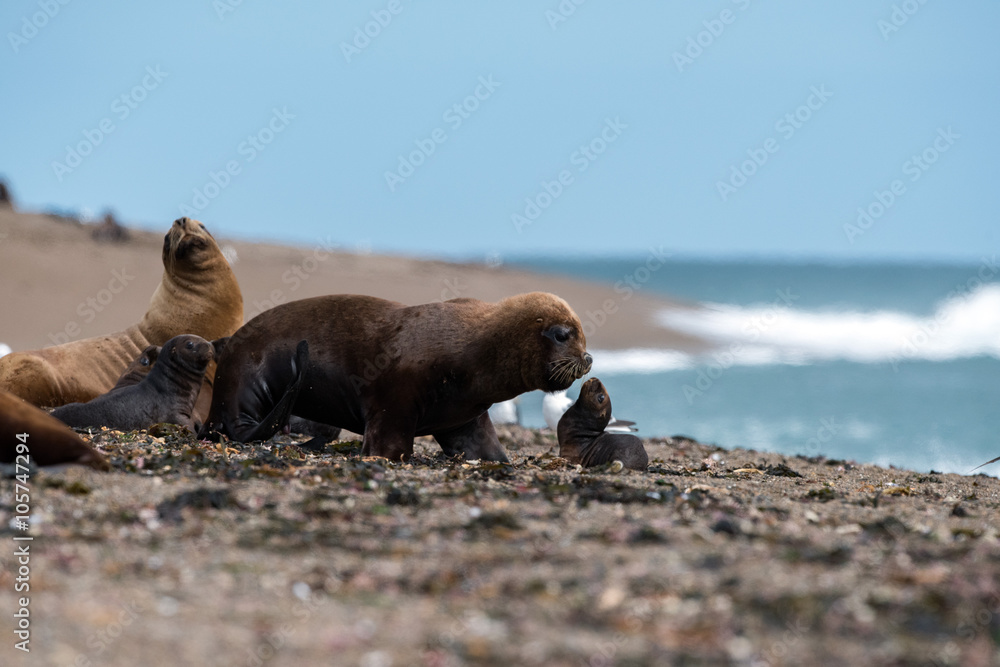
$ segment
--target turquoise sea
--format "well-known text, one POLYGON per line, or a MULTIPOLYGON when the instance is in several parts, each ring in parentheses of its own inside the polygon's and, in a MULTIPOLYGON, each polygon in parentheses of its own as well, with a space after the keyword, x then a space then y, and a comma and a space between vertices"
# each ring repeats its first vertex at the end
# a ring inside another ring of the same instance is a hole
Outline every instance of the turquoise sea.
MULTIPOLYGON (((729 448, 746 447, 792 454, 819 455, 916 469, 963 473, 1000 454, 1000 268, 995 255, 967 265, 777 263, 773 262, 674 260, 648 276, 641 289, 689 302, 692 307, 661 313, 660 323, 705 337, 717 346, 711 353, 695 356, 669 350, 594 351, 594 373, 609 387, 616 417, 638 421, 641 436, 685 435, 729 448)), ((634 272, 643 258, 601 259, 530 258, 508 263, 537 271, 569 275, 611 285, 634 272)), ((542 427, 540 392, 522 397, 523 422, 542 427)), ((1000 474, 1000 462, 982 469, 988 474, 1000 474)))

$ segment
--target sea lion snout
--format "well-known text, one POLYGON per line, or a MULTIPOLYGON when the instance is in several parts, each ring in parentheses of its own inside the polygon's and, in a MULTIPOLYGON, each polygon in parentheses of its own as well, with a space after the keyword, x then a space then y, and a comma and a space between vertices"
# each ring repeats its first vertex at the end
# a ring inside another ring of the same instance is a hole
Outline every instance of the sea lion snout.
POLYGON ((593 357, 588 353, 584 353, 583 358, 584 366, 582 375, 589 373, 592 368, 593 362, 593 357))

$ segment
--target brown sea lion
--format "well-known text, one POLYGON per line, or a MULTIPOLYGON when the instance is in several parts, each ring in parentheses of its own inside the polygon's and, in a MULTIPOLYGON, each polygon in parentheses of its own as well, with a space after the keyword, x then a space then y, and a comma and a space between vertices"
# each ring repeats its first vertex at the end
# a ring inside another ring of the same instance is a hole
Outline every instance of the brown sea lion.
POLYGON ((0 386, 36 405, 57 406, 72 402, 85 402, 109 391, 127 366, 149 345, 161 345, 173 336, 189 332, 211 340, 232 334, 242 323, 243 312, 242 297, 236 278, 214 239, 200 222, 185 217, 175 221, 164 239, 162 256, 164 267, 162 280, 152 297, 149 308, 138 324, 118 333, 68 343, 33 351, 12 353, 0 358, 0 386))
POLYGON ((584 383, 577 400, 559 420, 557 431, 560 457, 587 467, 605 464, 619 459, 627 469, 646 470, 648 463, 648 456, 640 438, 631 434, 604 432, 611 419, 611 401, 606 389, 599 379, 591 378, 584 383))
POLYGON ((17 457, 29 455, 40 466, 67 464, 76 464, 89 466, 98 470, 109 470, 110 466, 102 454, 91 447, 62 423, 36 407, 7 392, 0 390, 0 463, 27 463, 26 459, 17 457))
POLYGON ((177 424, 196 432, 198 428, 193 417, 195 403, 200 392, 206 368, 214 356, 213 344, 195 335, 181 335, 168 340, 162 347, 153 368, 138 384, 117 388, 86 403, 70 403, 55 409, 51 415, 68 425, 76 427, 103 426, 120 430, 144 429, 161 422, 177 424))
POLYGON ((448 456, 463 454, 468 459, 507 461, 487 412, 489 406, 535 389, 550 391, 565 388, 588 371, 592 363, 579 319, 566 302, 553 294, 531 293, 508 298, 494 304, 466 298, 409 307, 379 298, 353 295, 324 296, 282 304, 260 314, 233 335, 219 362, 211 410, 202 437, 218 433, 243 442, 268 438, 286 423, 290 414, 364 434, 362 453, 397 460, 412 456, 414 436, 432 434, 448 456))

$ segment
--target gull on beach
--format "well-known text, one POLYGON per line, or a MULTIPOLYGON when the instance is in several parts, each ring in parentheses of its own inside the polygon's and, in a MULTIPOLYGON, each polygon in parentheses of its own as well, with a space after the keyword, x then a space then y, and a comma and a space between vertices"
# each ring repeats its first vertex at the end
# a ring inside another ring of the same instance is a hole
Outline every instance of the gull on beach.
MULTIPOLYGON (((555 432, 562 415, 576 402, 566 395, 566 389, 544 394, 542 408, 544 418, 549 428, 555 432)), ((617 420, 613 415, 605 431, 611 433, 629 433, 638 431, 633 421, 617 420)))
POLYGON ((490 418, 494 424, 521 424, 520 405, 520 396, 515 398, 492 405, 489 409, 490 418))

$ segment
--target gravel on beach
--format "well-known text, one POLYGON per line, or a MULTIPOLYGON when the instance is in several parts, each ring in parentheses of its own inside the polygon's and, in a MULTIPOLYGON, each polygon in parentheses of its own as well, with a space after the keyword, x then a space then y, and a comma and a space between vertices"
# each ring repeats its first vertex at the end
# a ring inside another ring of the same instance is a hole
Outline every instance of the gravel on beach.
POLYGON ((702 444, 680 436, 644 440, 651 462, 647 472, 616 471, 616 465, 584 471, 559 458, 554 434, 516 427, 497 427, 512 464, 448 461, 431 439, 417 439, 415 457, 406 464, 361 457, 359 441, 339 441, 312 452, 288 436, 254 445, 204 443, 173 427, 159 425, 148 432, 78 431, 112 460, 110 475, 77 468, 40 472, 30 480, 30 593, 16 593, 14 479, 0 479, 1 605, 6 622, 0 660, 3 665, 571 665, 992 665, 1000 661, 1000 528, 994 514, 1000 502, 1000 484, 995 477, 916 472, 816 457, 795 457, 702 444), (11 613, 20 595, 30 596, 31 654, 14 650, 11 613))

